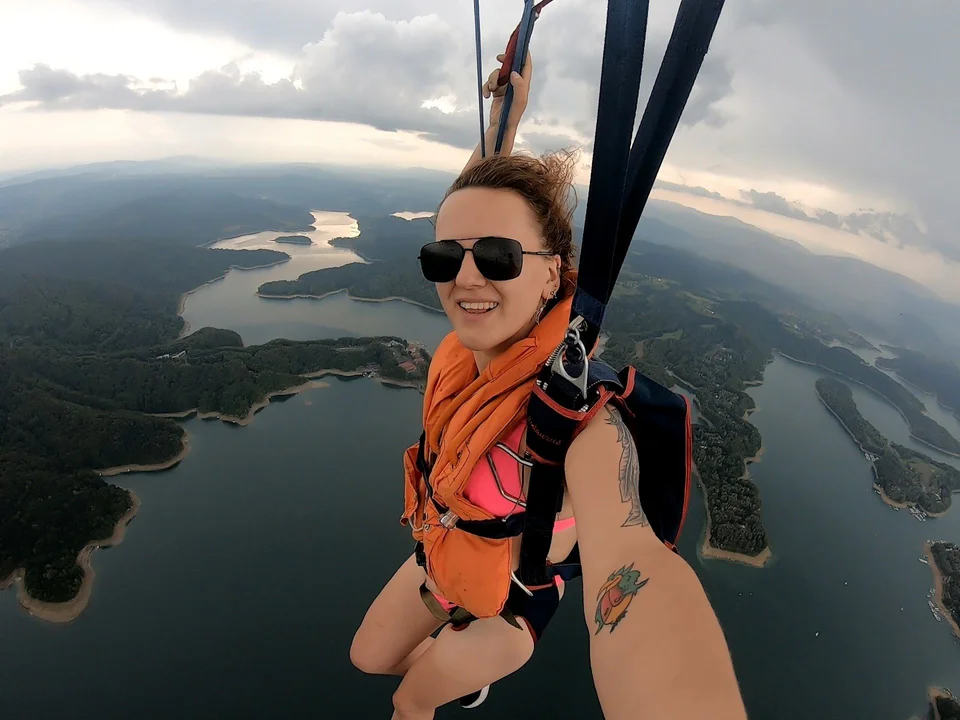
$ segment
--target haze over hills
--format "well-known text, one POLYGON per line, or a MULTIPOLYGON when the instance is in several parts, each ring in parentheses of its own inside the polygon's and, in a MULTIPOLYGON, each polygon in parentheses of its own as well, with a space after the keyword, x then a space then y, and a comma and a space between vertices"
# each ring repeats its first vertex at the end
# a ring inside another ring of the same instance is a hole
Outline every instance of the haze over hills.
MULTIPOLYGON (((439 171, 338 168, 306 164, 223 166, 191 158, 174 158, 162 161, 104 163, 13 177, 0 184, 0 247, 44 239, 88 239, 121 236, 131 241, 174 237, 185 243, 201 244, 217 238, 266 230, 297 232, 309 226, 311 209, 345 210, 380 217, 401 208, 417 211, 434 209, 453 175, 439 171)), ((814 307, 842 317, 863 333, 946 358, 960 354, 960 306, 949 304, 915 281, 854 258, 817 255, 792 240, 780 238, 732 218, 708 215, 673 203, 650 200, 638 228, 637 239, 686 251, 745 270, 755 277, 792 293, 814 307)), ((575 216, 581 227, 586 205, 582 196, 575 216)))
POLYGON ((702 256, 737 266, 769 282, 799 294, 819 308, 842 315, 865 333, 897 337, 906 345, 943 355, 955 354, 960 346, 960 306, 946 302, 927 288, 907 277, 878 267, 855 258, 820 255, 811 252, 798 243, 772 235, 733 218, 712 216, 677 204, 661 201, 650 201, 638 228, 637 237, 652 242, 688 250, 702 256))

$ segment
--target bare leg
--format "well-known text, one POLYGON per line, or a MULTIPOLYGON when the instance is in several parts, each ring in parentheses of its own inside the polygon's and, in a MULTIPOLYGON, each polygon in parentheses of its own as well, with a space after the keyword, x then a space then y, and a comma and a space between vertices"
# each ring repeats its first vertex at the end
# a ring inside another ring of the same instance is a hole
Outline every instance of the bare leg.
POLYGON ((417 564, 413 555, 401 566, 370 606, 354 638, 350 651, 351 662, 359 669, 369 674, 403 675, 412 664, 429 648, 433 641, 430 636, 441 624, 424 604, 420 597, 419 589, 424 579, 424 572, 417 564))
POLYGON ((473 621, 466 629, 458 632, 446 627, 438 637, 409 668, 393 697, 395 711, 392 720, 433 720, 436 708, 476 691, 514 672, 525 664, 532 655, 534 647, 532 636, 526 629, 519 630, 498 617, 473 621))

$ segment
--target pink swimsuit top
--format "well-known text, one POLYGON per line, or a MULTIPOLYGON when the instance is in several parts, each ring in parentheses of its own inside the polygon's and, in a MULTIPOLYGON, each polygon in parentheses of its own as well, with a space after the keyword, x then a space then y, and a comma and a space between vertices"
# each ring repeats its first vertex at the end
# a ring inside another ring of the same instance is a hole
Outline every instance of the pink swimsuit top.
MULTIPOLYGON (((495 446, 475 467, 464 490, 464 496, 470 503, 487 510, 496 517, 508 516, 524 509, 525 496, 522 491, 522 465, 516 458, 500 447, 495 446)), ((501 443, 517 454, 526 423, 521 423, 503 439, 501 443)), ((575 517, 555 520, 554 534, 575 526, 575 517)))

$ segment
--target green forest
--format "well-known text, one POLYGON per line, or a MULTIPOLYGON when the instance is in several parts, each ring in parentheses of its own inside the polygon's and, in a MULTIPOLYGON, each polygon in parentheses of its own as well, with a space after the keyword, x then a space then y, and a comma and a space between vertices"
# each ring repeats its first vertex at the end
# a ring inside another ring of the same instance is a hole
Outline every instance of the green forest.
MULTIPOLYGON (((924 413, 923 404, 905 388, 845 348, 823 344, 835 340, 856 342, 858 338, 837 318, 812 309, 792 295, 733 268, 639 241, 628 257, 606 317, 603 359, 618 367, 630 363, 668 388, 680 383, 694 391, 704 420, 695 427, 695 456, 698 472, 708 491, 712 524, 711 543, 722 549, 756 556, 767 545, 758 490, 745 475, 745 462, 762 447, 759 432, 745 419, 754 404, 744 390, 747 383, 758 382, 775 349, 799 361, 813 364, 862 383, 894 404, 905 415, 915 436, 947 451, 960 451, 960 442, 924 413)), ((336 246, 353 249, 367 261, 305 274, 295 281, 267 283, 258 290, 264 296, 321 295, 345 289, 358 298, 404 297, 440 309, 434 287, 422 278, 415 259, 420 246, 434 237, 430 221, 381 218, 360 218, 361 236, 332 241, 336 246)), ((890 491, 916 497, 928 510, 949 506, 949 491, 941 501, 933 488, 941 481, 953 486, 937 466, 926 476, 933 482, 910 489, 900 480, 917 475, 904 461, 899 461, 900 474, 888 473, 890 491)), ((868 446, 880 451, 887 443, 874 429, 868 446)), ((891 468, 896 455, 891 448, 891 468)))
POLYGON ((943 577, 943 604, 955 622, 960 623, 960 548, 956 544, 943 542, 934 542, 930 547, 936 565, 943 577))
POLYGON ((934 359, 920 353, 903 348, 896 348, 897 357, 893 358, 879 357, 876 362, 879 367, 895 371, 899 376, 928 393, 935 394, 939 403, 950 409, 960 418, 960 367, 955 363, 934 359))
POLYGON ((834 378, 822 377, 816 381, 816 390, 821 400, 832 412, 847 429, 864 451, 878 456, 884 453, 888 445, 886 438, 870 423, 863 418, 858 409, 854 399, 852 391, 847 384, 834 378))
POLYGON ((856 405, 852 391, 846 383, 833 378, 823 377, 816 382, 816 389, 820 398, 852 435, 863 450, 876 456, 873 465, 877 483, 892 501, 915 504, 927 512, 938 513, 946 511, 951 505, 951 493, 960 490, 960 471, 947 464, 936 461, 924 454, 888 441, 876 428, 863 417, 856 405))
POLYGON ((332 245, 352 250, 366 261, 306 273, 294 281, 280 281, 265 283, 257 291, 263 297, 320 296, 346 289, 352 297, 377 300, 393 297, 403 297, 439 311, 441 309, 434 284, 426 281, 422 276, 417 258, 420 247, 432 239, 433 227, 427 219, 409 221, 394 217, 357 216, 361 231, 360 237, 333 239, 332 245))
POLYGON ((321 370, 370 371, 390 380, 423 383, 430 357, 400 338, 350 338, 304 342, 276 341, 262 346, 244 347, 236 332, 207 328, 178 340, 183 324, 176 311, 181 294, 224 274, 231 266, 252 267, 287 259, 279 252, 210 250, 158 243, 90 242, 79 243, 37 242, 0 252, 0 441, 0 580, 22 566, 28 593, 40 600, 60 602, 73 598, 83 581, 76 554, 89 542, 109 537, 117 521, 130 507, 129 493, 105 482, 96 470, 133 464, 149 465, 167 462, 181 451, 185 435, 180 423, 153 415, 193 410, 243 418, 265 396, 306 382, 304 375, 321 370), (412 373, 399 366, 408 360, 415 364, 412 373))

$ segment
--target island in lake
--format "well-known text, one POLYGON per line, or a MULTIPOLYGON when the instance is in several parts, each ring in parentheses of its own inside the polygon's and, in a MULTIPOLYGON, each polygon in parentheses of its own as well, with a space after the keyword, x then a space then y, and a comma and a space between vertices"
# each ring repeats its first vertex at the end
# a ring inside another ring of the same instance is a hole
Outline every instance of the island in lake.
POLYGON ((852 391, 846 383, 833 378, 824 377, 817 380, 816 389, 820 400, 854 440, 871 463, 876 481, 877 489, 883 500, 894 507, 913 506, 919 507, 918 518, 923 520, 925 514, 936 515, 946 512, 950 508, 952 492, 960 491, 960 471, 947 464, 936 461, 924 454, 895 443, 891 443, 870 423, 863 418, 856 405, 852 391))
POLYGON ((951 626, 955 635, 960 636, 960 547, 953 543, 938 541, 925 543, 924 552, 934 576, 934 597, 931 602, 942 612, 951 626))
POLYGON ((185 431, 173 418, 196 414, 245 425, 273 396, 295 394, 326 374, 372 377, 401 386, 423 388, 430 356, 422 347, 396 337, 348 338, 302 342, 280 340, 248 348, 234 331, 206 328, 182 338, 183 322, 177 312, 182 293, 222 275, 231 267, 256 267, 288 257, 273 251, 210 250, 167 243, 95 241, 72 244, 39 241, 0 252, 0 402, 0 588, 18 582, 20 603, 36 615, 54 621, 70 621, 84 609, 93 575, 89 557, 95 548, 117 544, 138 506, 134 495, 103 480, 118 473, 166 469, 181 461, 190 449, 185 431))
POLYGON ((308 237, 301 235, 289 235, 275 238, 272 242, 283 244, 287 244, 303 246, 308 246, 313 245, 312 240, 308 237))

